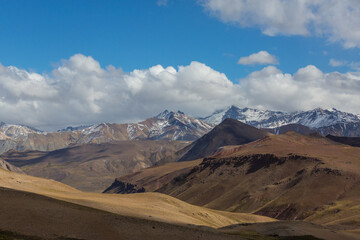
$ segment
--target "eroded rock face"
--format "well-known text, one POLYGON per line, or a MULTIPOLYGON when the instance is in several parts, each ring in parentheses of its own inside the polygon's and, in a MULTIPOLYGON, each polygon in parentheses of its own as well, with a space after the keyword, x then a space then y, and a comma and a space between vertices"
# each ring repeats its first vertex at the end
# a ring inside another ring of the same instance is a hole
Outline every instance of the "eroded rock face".
POLYGON ((145 188, 141 187, 140 189, 135 183, 135 185, 130 183, 120 181, 116 179, 115 180, 111 186, 104 191, 104 193, 114 193, 123 194, 140 193, 145 192, 145 188))

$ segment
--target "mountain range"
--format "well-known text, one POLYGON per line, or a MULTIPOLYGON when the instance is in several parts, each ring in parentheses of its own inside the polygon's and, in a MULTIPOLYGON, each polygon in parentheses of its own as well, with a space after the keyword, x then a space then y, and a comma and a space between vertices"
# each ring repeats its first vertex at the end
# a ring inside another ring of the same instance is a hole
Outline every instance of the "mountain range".
POLYGON ((173 140, 192 141, 199 138, 209 131, 216 125, 228 118, 235 119, 252 126, 265 129, 275 134, 282 133, 292 130, 307 133, 315 131, 324 136, 329 135, 349 137, 356 137, 360 136, 360 119, 359 115, 344 112, 334 109, 325 109, 317 108, 312 110, 295 112, 291 113, 276 111, 252 109, 253 108, 240 108, 234 105, 227 108, 215 112, 210 116, 203 118, 194 118, 180 111, 165 111, 153 117, 137 123, 118 124, 116 123, 103 123, 87 126, 69 127, 53 132, 45 132, 28 126, 2 123, 0 123, 0 154, 9 150, 23 151, 28 150, 51 151, 70 146, 91 143, 102 143, 126 140, 142 139, 159 140, 173 140))
POLYGON ((176 112, 164 110, 165 111, 153 117, 138 123, 123 124, 109 123, 103 123, 85 127, 69 127, 60 131, 54 132, 45 132, 26 126, 1 123, 0 128, 0 154, 10 150, 23 151, 27 150, 50 151, 64 148, 71 146, 92 143, 96 144, 121 141, 134 140, 141 140, 145 139, 152 140, 171 140, 192 141, 197 139, 212 129, 214 125, 189 116, 180 111, 176 112))
POLYGON ((233 105, 227 108, 214 112, 211 116, 199 119, 216 125, 228 118, 235 119, 255 127, 269 129, 276 129, 285 125, 294 124, 305 126, 310 128, 325 136, 329 134, 339 136, 346 136, 351 137, 360 136, 360 119, 359 115, 340 111, 334 108, 328 109, 317 108, 308 111, 286 112, 266 110, 262 110, 250 108, 241 108, 233 105))

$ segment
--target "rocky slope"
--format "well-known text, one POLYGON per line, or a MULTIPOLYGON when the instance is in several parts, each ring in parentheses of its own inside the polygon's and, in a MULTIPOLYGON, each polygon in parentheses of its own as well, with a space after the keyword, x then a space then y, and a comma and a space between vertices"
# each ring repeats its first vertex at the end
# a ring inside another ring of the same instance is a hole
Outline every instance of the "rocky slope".
POLYGON ((233 118, 258 128, 274 129, 285 125, 296 124, 305 126, 315 130, 325 136, 329 134, 340 136, 360 136, 360 119, 358 115, 350 113, 343 112, 333 108, 331 109, 325 109, 317 108, 312 110, 295 112, 290 113, 284 112, 265 110, 261 110, 249 108, 240 108, 236 106, 231 106, 231 107, 218 111, 209 116, 201 119, 214 124, 218 124, 226 118, 233 118))

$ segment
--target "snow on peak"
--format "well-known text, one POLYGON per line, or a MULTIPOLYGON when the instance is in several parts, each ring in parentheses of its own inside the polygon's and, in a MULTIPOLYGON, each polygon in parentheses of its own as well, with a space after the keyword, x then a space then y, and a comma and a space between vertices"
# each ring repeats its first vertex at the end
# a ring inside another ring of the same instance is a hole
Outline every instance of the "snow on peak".
POLYGON ((349 123, 360 122, 359 114, 357 115, 340 111, 334 108, 327 109, 317 108, 307 111, 302 111, 287 113, 289 112, 284 112, 265 110, 261 110, 249 108, 240 108, 235 106, 231 106, 221 111, 217 111, 213 114, 207 117, 202 119, 203 120, 214 124, 218 124, 227 118, 233 118, 253 126, 264 128, 274 128, 289 124, 299 124, 313 128, 329 126, 339 123, 349 123))
POLYGON ((30 134, 33 133, 37 133, 39 134, 44 133, 39 130, 26 126, 23 125, 7 124, 3 122, 1 122, 0 125, 0 132, 4 134, 5 136, 9 138, 16 139, 20 137, 26 137, 30 134))

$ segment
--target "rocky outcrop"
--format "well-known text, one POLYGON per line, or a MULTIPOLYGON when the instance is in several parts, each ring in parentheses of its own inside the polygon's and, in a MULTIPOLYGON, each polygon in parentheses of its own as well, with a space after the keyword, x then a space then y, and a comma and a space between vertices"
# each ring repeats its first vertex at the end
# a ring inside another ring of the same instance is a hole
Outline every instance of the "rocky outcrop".
POLYGON ((103 192, 104 193, 111 193, 126 194, 137 193, 141 193, 145 192, 145 188, 142 187, 140 188, 135 184, 119 181, 120 180, 116 179, 115 180, 112 185, 103 192))

